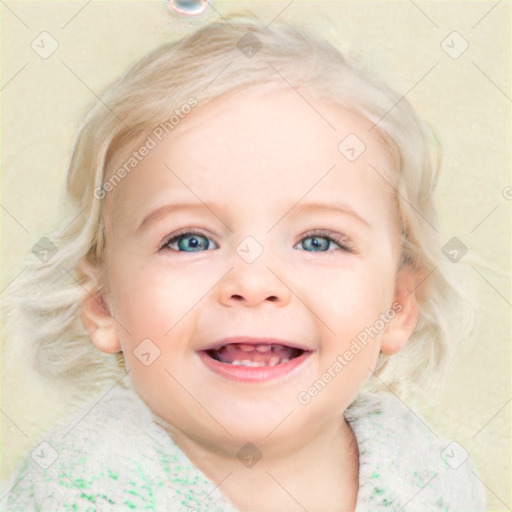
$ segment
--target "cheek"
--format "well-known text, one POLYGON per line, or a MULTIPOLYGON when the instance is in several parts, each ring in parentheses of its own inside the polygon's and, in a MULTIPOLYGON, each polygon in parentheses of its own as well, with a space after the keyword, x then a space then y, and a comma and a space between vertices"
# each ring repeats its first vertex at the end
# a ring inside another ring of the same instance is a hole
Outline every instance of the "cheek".
POLYGON ((354 399, 362 386, 370 378, 380 352, 380 343, 384 330, 380 316, 387 310, 389 294, 388 285, 367 269, 353 269, 331 283, 330 301, 324 303, 319 315, 323 320, 322 334, 324 342, 319 354, 320 380, 331 390, 321 399, 338 401, 349 400, 341 405, 345 407, 354 399))
POLYGON ((333 383, 333 389, 339 390, 340 396, 355 396, 362 385, 370 377, 380 352, 380 343, 386 324, 382 319, 392 302, 394 289, 393 282, 393 273, 390 266, 388 273, 385 266, 371 266, 360 264, 333 275, 325 283, 330 292, 323 302, 317 301, 323 325, 323 338, 331 341, 324 344, 319 356, 322 379, 333 383))
POLYGON ((386 272, 386 265, 377 265, 373 266, 366 263, 358 262, 349 268, 341 269, 337 272, 331 272, 322 278, 321 285, 318 280, 319 289, 324 289, 326 293, 318 293, 316 300, 317 306, 330 320, 333 325, 333 331, 344 338, 348 335, 353 336, 362 328, 375 321, 391 304, 394 293, 394 275, 390 268, 386 272))
POLYGON ((110 277, 113 314, 129 333, 121 330, 120 335, 127 342, 131 338, 133 343, 146 337, 157 340, 164 339, 169 331, 174 333, 177 325, 187 325, 187 320, 193 317, 193 309, 201 300, 218 278, 213 275, 208 276, 205 269, 189 269, 172 265, 163 257, 149 256, 152 261, 141 264, 141 260, 126 257, 118 264, 114 264, 110 277))

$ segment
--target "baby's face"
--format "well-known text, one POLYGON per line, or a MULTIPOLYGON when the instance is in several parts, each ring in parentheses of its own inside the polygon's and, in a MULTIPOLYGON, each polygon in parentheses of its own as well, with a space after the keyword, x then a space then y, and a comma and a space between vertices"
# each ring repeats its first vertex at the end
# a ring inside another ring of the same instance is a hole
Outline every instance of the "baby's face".
MULTIPOLYGON (((371 373, 381 349, 389 354, 399 349, 412 331, 392 308, 393 301, 405 299, 407 279, 401 279, 399 230, 392 191, 385 180, 393 180, 392 164, 385 147, 369 121, 338 106, 308 97, 307 101, 292 89, 264 92, 254 87, 237 96, 228 95, 193 111, 126 176, 107 197, 107 229, 108 302, 116 333, 109 350, 122 350, 136 388, 149 407, 181 432, 201 442, 219 441, 238 448, 248 440, 260 446, 269 442, 303 442, 329 421, 338 421, 371 373), (349 134, 357 134, 367 147, 354 161, 361 148, 346 141, 344 153, 337 148, 349 134)), ((121 167, 131 153, 132 147, 117 154, 111 171, 121 167)))

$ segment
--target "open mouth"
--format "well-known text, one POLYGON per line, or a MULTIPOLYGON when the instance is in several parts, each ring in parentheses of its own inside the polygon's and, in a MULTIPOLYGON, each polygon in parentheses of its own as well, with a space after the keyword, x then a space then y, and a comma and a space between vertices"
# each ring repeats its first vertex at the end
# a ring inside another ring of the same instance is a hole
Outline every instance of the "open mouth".
POLYGON ((236 366, 259 367, 272 367, 287 363, 301 356, 305 351, 301 349, 277 344, 256 344, 230 343, 215 349, 211 349, 204 351, 208 356, 216 361, 230 365, 236 366))

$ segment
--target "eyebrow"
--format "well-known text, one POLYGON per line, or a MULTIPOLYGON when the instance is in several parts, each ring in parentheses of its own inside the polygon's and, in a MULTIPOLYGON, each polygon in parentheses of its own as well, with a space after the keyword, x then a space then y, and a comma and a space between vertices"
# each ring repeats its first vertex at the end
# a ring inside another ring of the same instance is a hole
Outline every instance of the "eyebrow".
MULTIPOLYGON (((154 210, 144 217, 136 229, 137 233, 141 231, 150 224, 156 221, 160 218, 169 213, 180 210, 193 209, 207 209, 213 212, 222 210, 223 205, 217 203, 209 202, 195 202, 191 203, 177 203, 165 205, 154 210)), ((368 221, 347 205, 341 204, 331 204, 314 202, 310 203, 296 204, 288 209, 287 213, 283 217, 294 211, 299 213, 312 212, 340 213, 348 215, 368 227, 371 227, 368 221)))
POLYGON ((222 205, 211 202, 194 202, 192 203, 174 203, 165 205, 154 210, 145 216, 136 229, 137 233, 141 231, 148 225, 154 222, 165 215, 179 210, 194 209, 208 209, 213 212, 218 211, 222 208, 222 205))
POLYGON ((332 212, 345 214, 350 216, 357 220, 363 224, 367 227, 371 227, 370 223, 366 220, 353 209, 349 206, 345 204, 333 204, 313 202, 314 203, 306 203, 297 205, 293 207, 290 211, 296 210, 300 213, 305 212, 309 212, 313 211, 324 212, 332 213, 332 212))

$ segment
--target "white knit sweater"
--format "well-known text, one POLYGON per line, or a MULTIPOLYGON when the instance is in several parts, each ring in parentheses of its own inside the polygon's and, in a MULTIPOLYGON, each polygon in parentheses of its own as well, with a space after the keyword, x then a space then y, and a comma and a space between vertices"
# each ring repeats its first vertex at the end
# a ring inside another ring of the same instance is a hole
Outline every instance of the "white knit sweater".
MULTIPOLYGON (((159 424, 152 412, 133 390, 118 385, 98 402, 100 395, 43 436, 40 443, 23 459, 7 485, 8 492, 0 502, 0 510, 7 512, 105 512, 112 511, 199 512, 236 512, 235 508, 211 481, 194 466, 159 424)), ((357 399, 345 413, 358 442, 360 470, 356 512, 483 512, 485 508, 483 488, 461 446, 438 438, 423 421, 393 394, 357 399)))

